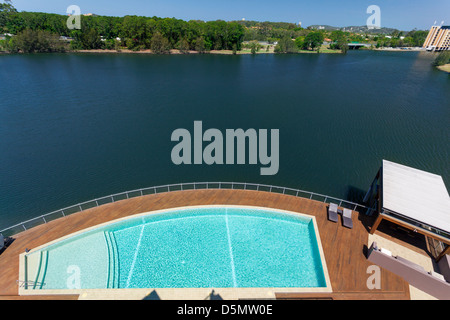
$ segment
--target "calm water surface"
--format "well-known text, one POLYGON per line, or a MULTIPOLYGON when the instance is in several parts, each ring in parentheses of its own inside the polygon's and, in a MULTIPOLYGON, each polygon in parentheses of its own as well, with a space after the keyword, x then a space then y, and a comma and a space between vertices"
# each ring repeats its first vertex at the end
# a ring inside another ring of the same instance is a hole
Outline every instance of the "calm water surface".
POLYGON ((206 181, 236 181, 272 184, 302 189, 347 199, 357 199, 369 186, 383 158, 442 175, 448 188, 450 180, 449 154, 450 130, 450 76, 431 67, 434 56, 428 53, 358 51, 343 55, 325 54, 234 56, 210 55, 179 55, 175 56, 94 54, 2 55, 0 61, 0 229, 57 209, 101 196, 138 188, 181 182, 206 181), (174 142, 170 141, 172 130, 185 128, 193 132, 194 120, 203 120, 203 128, 231 129, 280 129, 280 169, 276 176, 263 176, 259 174, 260 165, 173 165, 170 155, 174 142))

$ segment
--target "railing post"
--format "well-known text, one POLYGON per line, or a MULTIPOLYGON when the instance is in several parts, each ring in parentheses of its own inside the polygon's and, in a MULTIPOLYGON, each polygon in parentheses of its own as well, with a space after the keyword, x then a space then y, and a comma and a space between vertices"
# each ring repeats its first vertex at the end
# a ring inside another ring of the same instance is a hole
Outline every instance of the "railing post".
MULTIPOLYGON (((252 186, 256 186, 256 191, 262 191, 261 187, 269 188, 269 192, 275 192, 273 188, 282 189, 282 193, 285 194, 288 189, 296 192, 295 195, 297 197, 308 198, 306 194, 310 194, 309 199, 312 200, 314 195, 318 197, 324 197, 324 201, 325 203, 331 199, 338 201, 340 207, 344 204, 351 208, 353 205, 353 210, 356 211, 360 207, 367 210, 366 214, 372 213, 375 209, 367 207, 367 206, 349 201, 307 191, 296 189, 287 188, 285 187, 262 184, 257 183, 255 184, 244 182, 224 182, 222 181, 218 182, 202 182, 206 185, 206 189, 210 189, 210 183, 217 183, 219 189, 228 189, 227 184, 231 185, 231 189, 234 190, 239 186, 243 186, 245 191, 252 186)), ((104 197, 81 203, 59 210, 63 217, 66 217, 65 209, 72 209, 78 207, 79 211, 83 211, 82 204, 95 202, 96 207, 100 206, 99 199, 107 201, 108 196, 113 204, 115 201, 115 195, 110 195, 104 197)), ((54 211, 54 212, 25 221, 3 230, 3 231, 10 230, 13 228, 22 226, 25 231, 27 230, 25 223, 36 221, 41 218, 43 219, 44 223, 47 223, 46 217, 51 214, 55 214, 59 211, 54 211)), ((179 184, 171 185, 156 186, 147 188, 143 188, 133 191, 135 192, 139 191, 141 196, 144 196, 143 190, 149 190, 153 187, 154 194, 158 193, 157 188, 163 188, 167 187, 167 192, 171 192, 171 186, 175 186, 179 184)), ((192 182, 190 183, 179 183, 181 190, 185 190, 185 185, 193 185, 194 190, 201 189, 203 187, 197 188, 198 182, 192 182)), ((127 199, 130 199, 130 192, 128 191, 116 195, 122 195, 125 193, 127 199)))

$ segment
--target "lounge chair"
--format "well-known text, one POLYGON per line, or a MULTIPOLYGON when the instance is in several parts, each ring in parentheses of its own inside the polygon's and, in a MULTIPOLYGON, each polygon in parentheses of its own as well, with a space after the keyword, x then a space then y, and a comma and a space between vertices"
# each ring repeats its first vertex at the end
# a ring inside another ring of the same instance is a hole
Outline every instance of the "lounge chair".
POLYGON ((330 221, 337 222, 338 220, 338 208, 337 204, 331 202, 328 208, 328 218, 330 221))
POLYGON ((342 217, 343 221, 343 225, 351 229, 353 227, 352 216, 352 211, 350 209, 344 208, 343 211, 342 217))

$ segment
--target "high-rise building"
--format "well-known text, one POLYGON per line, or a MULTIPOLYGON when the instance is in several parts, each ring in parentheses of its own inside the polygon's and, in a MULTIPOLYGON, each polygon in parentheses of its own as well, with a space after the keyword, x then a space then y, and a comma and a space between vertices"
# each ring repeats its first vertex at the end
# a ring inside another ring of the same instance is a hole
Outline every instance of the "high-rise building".
POLYGON ((429 51, 439 51, 450 50, 450 26, 432 26, 426 39, 422 47, 429 51))

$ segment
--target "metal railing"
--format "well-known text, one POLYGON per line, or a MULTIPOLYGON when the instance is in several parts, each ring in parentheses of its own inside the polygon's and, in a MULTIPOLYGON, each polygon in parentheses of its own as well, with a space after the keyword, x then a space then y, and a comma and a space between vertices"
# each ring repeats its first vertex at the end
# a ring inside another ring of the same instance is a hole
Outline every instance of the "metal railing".
POLYGON ((32 281, 30 281, 16 280, 16 283, 19 287, 27 289, 29 287, 27 286, 32 286, 39 285, 39 286, 43 284, 42 282, 32 281))
POLYGON ((319 201, 326 203, 335 202, 338 206, 348 208, 356 211, 359 209, 372 210, 361 204, 317 193, 291 188, 263 184, 239 182, 191 182, 189 183, 182 183, 172 184, 143 188, 114 194, 76 204, 68 207, 51 212, 17 224, 0 231, 5 236, 10 236, 29 229, 38 225, 44 224, 50 221, 105 204, 146 195, 168 192, 190 190, 213 189, 250 190, 284 194, 319 201))

